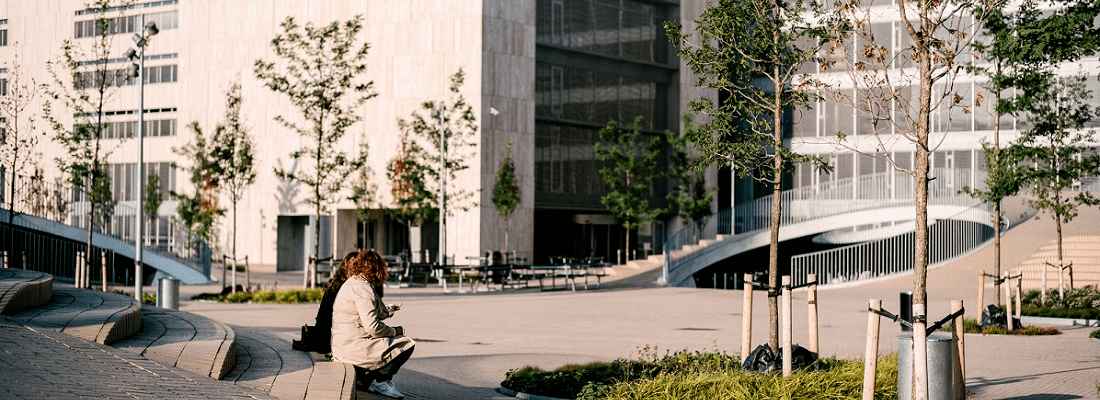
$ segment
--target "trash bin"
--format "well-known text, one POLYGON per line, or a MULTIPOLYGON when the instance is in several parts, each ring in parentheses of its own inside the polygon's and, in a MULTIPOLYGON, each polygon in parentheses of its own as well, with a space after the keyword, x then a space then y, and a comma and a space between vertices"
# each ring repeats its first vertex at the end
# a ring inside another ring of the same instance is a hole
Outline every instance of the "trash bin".
MULTIPOLYGON (((900 292, 899 299, 899 317, 904 320, 910 322, 913 320, 912 315, 913 295, 912 291, 908 291, 904 292, 900 292)), ((901 325, 902 331, 907 333, 913 329, 905 325, 901 325)))
POLYGON ((179 280, 175 278, 164 278, 159 281, 157 297, 157 306, 163 308, 178 310, 179 306, 179 302, 178 298, 179 294, 179 280))
MULTIPOLYGON (((926 341, 927 345, 928 395, 929 400, 951 400, 954 393, 953 388, 953 372, 954 348, 951 335, 938 332, 928 336, 926 341)), ((913 338, 912 333, 898 335, 898 400, 908 400, 912 398, 911 388, 913 363, 913 338)))

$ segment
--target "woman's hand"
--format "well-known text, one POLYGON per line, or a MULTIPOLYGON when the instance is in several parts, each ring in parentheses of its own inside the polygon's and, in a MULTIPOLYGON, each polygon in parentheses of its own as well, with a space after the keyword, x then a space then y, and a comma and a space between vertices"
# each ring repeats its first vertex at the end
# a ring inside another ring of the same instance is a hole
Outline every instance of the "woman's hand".
POLYGON ((396 304, 386 304, 385 306, 388 312, 391 314, 399 310, 400 310, 403 305, 403 303, 398 303, 396 304))

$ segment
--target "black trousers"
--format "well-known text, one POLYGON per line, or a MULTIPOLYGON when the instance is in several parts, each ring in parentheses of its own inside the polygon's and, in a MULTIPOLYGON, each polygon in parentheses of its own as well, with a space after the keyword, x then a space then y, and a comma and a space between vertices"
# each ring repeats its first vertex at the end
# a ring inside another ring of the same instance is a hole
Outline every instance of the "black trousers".
POLYGON ((359 381, 367 385, 376 381, 380 382, 392 380, 393 377, 406 362, 410 359, 412 354, 415 349, 414 345, 377 370, 370 371, 356 366, 356 374, 359 381))

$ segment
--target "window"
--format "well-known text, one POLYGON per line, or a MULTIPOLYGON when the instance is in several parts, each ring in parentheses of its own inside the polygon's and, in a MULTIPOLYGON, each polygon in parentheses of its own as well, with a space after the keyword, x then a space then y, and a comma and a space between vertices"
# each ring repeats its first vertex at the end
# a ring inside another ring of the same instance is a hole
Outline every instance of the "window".
POLYGON ((8 31, 6 29, 0 30, 0 47, 9 45, 8 44, 8 31))
MULTIPOLYGON (((75 38, 93 37, 102 32, 97 24, 98 21, 102 21, 101 25, 108 35, 124 34, 133 33, 141 29, 142 23, 141 16, 134 15, 128 16, 109 18, 99 18, 91 20, 75 22, 74 33, 75 38)), ((168 11, 159 13, 145 14, 145 23, 151 22, 155 22, 159 30, 178 29, 178 11, 168 11)))
POLYGON ((626 0, 537 0, 536 5, 536 43, 571 48, 634 61, 668 63, 668 44, 664 37, 662 25, 669 18, 671 6, 646 1, 626 0))
MULTIPOLYGON (((135 138, 138 133, 138 121, 122 121, 120 122, 111 122, 106 124, 103 135, 103 139, 124 139, 135 138)), ((176 136, 176 132, 177 119, 162 119, 160 120, 145 120, 144 137, 155 137, 176 136)))
POLYGON ((6 96, 8 92, 8 80, 6 79, 0 79, 0 96, 6 96))

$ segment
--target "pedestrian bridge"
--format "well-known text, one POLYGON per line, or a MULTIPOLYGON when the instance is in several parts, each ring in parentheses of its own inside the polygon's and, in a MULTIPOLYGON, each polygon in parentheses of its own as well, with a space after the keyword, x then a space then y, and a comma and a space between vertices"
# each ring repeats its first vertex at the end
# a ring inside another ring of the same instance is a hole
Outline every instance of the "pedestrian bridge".
MULTIPOLYGON (((834 249, 794 256, 791 261, 791 274, 795 284, 803 282, 807 274, 816 274, 823 284, 847 282, 912 270, 912 234, 914 224, 913 179, 908 175, 896 171, 835 181, 784 191, 781 196, 782 207, 779 242, 812 235, 814 242, 843 246, 834 249)), ((662 277, 665 285, 694 287, 696 273, 726 259, 770 244, 771 195, 717 213, 690 224, 670 236, 665 245, 665 264, 662 277)), ((984 243, 991 236, 992 214, 985 204, 959 192, 965 186, 982 186, 984 173, 969 169, 935 169, 930 174, 936 178, 929 186, 928 206, 932 263, 942 261, 962 254, 984 243)))
MULTIPOLYGON (((49 182, 39 176, 16 176, 14 199, 4 199, 0 213, 0 221, 7 222, 12 216, 13 227, 4 227, 0 248, 15 246, 15 251, 27 253, 32 269, 71 279, 75 270, 76 251, 83 251, 88 239, 87 225, 88 201, 80 201, 80 192, 68 185, 49 182), (7 207, 14 207, 14 217, 7 207)), ((143 264, 165 275, 177 278, 184 284, 204 284, 210 282, 211 251, 208 245, 184 228, 165 218, 144 216, 146 231, 143 242, 143 264)), ((124 257, 132 261, 127 265, 116 265, 113 257, 108 257, 108 266, 119 273, 110 273, 108 281, 122 281, 132 276, 135 253, 135 227, 138 214, 135 202, 113 202, 106 213, 97 212, 103 221, 92 234, 92 246, 108 255, 124 257)), ((10 188, 9 175, 0 179, 0 187, 10 188)), ((101 273, 99 268, 93 268, 93 278, 98 278, 101 273)), ((91 261, 96 264, 102 262, 98 259, 91 261)), ((170 203, 161 207, 171 207, 170 203)))

